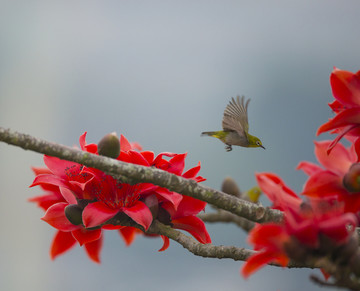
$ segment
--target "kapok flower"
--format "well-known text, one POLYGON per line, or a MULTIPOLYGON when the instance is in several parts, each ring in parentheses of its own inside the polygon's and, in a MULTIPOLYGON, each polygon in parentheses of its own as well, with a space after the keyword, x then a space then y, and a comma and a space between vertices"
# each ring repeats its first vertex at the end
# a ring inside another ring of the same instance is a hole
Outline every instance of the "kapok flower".
MULTIPOLYGON (((356 140, 350 147, 346 147, 340 143, 337 143, 328 155, 327 150, 332 142, 328 141, 315 142, 315 154, 320 165, 305 161, 299 163, 297 169, 303 170, 309 177, 303 188, 302 194, 311 197, 336 200, 344 204, 344 211, 356 213, 356 212, 360 211, 360 190, 359 186, 355 191, 354 186, 350 189, 344 179, 352 168, 353 165, 358 165, 360 154, 360 140, 356 140)), ((360 174, 352 178, 356 181, 360 174)))
MULTIPOLYGON (((41 208, 46 211, 52 206, 55 205, 60 208, 58 220, 63 222, 60 228, 63 229, 57 231, 52 242, 50 249, 50 257, 53 259, 69 250, 75 246, 76 242, 83 246, 89 258, 95 262, 100 264, 100 254, 102 246, 102 233, 100 229, 88 230, 78 224, 78 226, 69 224, 64 211, 67 205, 69 205, 60 191, 58 186, 43 183, 38 185, 46 192, 43 195, 34 197, 29 199, 30 202, 35 202, 41 208), (65 225, 69 225, 68 229, 64 230, 65 225)), ((33 170, 36 175, 47 174, 51 174, 50 170, 46 168, 33 168, 33 170)), ((69 196, 70 200, 71 196, 69 196)))
MULTIPOLYGON (((112 218, 122 213, 147 230, 156 216, 152 208, 161 208, 165 206, 174 211, 172 215, 174 219, 187 218, 182 229, 189 231, 195 238, 204 243, 211 242, 206 229, 190 218, 193 213, 194 208, 199 211, 203 210, 206 203, 193 199, 191 205, 188 203, 184 212, 180 206, 183 199, 182 195, 154 185, 150 183, 141 183, 134 185, 127 184, 115 179, 99 170, 59 159, 54 157, 44 156, 44 161, 49 170, 39 170, 32 186, 41 185, 44 189, 49 188, 53 190, 51 195, 56 195, 55 199, 51 198, 51 203, 45 204, 50 194, 35 198, 31 201, 36 202, 47 211, 42 219, 62 232, 70 233, 81 245, 90 243, 88 232, 96 231, 97 237, 91 237, 93 241, 100 239, 102 229, 118 229, 128 245, 132 242, 137 232, 134 228, 112 225, 112 218), (149 197, 154 197, 157 205, 149 204, 149 197), (85 238, 76 232, 86 233, 85 238)), ((125 162, 147 166, 153 166, 198 182, 205 179, 197 175, 200 169, 200 163, 195 167, 183 173, 186 154, 163 153, 154 158, 154 154, 148 151, 142 152, 134 151, 133 147, 142 150, 138 144, 131 145, 122 135, 120 139, 121 150, 117 159, 125 162), (172 157, 168 162, 163 156, 172 157)), ((87 144, 85 140, 86 132, 80 138, 81 149, 91 153, 98 154, 97 144, 87 144)), ((61 253, 71 247, 69 241, 70 234, 61 234, 60 238, 52 243, 60 249, 56 241, 68 241, 64 244, 70 246, 66 249, 62 248, 61 253)))
MULTIPOLYGON (((353 234, 358 223, 356 216, 350 213, 343 213, 342 209, 337 205, 326 204, 324 201, 313 200, 308 203, 283 205, 284 218, 283 222, 277 224, 275 223, 257 224, 253 230, 249 233, 249 242, 254 245, 254 250, 258 251, 248 259, 241 270, 244 277, 247 277, 262 267, 271 262, 277 263, 283 266, 287 265, 290 259, 301 261, 306 261, 308 256, 315 257, 319 257, 331 255, 336 259, 336 252, 340 247, 348 243, 353 234)), ((279 177, 273 174, 265 173, 257 175, 260 187, 264 192, 271 191, 274 196, 280 196, 280 201, 285 201, 283 196, 287 194, 281 189, 286 186, 279 177), (280 183, 283 187, 278 187, 280 183)))
POLYGON ((330 104, 329 105, 336 114, 335 117, 330 120, 319 127, 317 134, 318 135, 324 132, 331 131, 338 134, 337 138, 329 145, 328 151, 330 152, 332 149, 341 138, 346 135, 351 135, 360 137, 360 71, 354 73, 334 68, 333 72, 331 73, 330 80, 332 90, 335 101, 330 104))

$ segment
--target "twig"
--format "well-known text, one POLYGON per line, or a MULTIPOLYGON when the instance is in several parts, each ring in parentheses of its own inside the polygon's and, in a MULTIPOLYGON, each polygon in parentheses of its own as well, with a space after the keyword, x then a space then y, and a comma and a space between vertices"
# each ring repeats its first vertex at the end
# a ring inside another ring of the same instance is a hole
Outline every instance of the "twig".
POLYGON ((96 168, 106 173, 115 177, 124 176, 134 183, 143 182, 148 182, 168 189, 209 203, 237 215, 256 222, 277 221, 281 221, 283 217, 282 212, 258 205, 232 196, 199 184, 195 181, 178 176, 159 169, 127 163, 106 157, 96 155, 62 145, 53 143, 33 137, 29 135, 16 132, 9 129, 0 128, 0 141, 29 150, 82 164, 89 167, 96 168))
POLYGON ((197 215, 199 218, 205 222, 211 223, 226 222, 230 222, 234 223, 247 232, 248 232, 255 226, 254 222, 239 216, 233 214, 227 211, 221 210, 216 211, 218 212, 208 213, 202 213, 197 215))

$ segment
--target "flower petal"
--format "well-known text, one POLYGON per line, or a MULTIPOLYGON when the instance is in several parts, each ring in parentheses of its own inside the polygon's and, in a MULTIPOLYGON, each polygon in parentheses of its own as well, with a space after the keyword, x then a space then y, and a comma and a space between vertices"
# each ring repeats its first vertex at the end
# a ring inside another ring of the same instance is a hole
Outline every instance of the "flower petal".
POLYGON ((163 241, 163 246, 158 250, 159 252, 164 251, 169 247, 170 243, 170 242, 169 238, 163 235, 161 235, 161 237, 163 241))
POLYGON ((116 215, 119 211, 118 209, 114 209, 109 207, 103 203, 101 202, 92 202, 94 203, 89 203, 84 209, 82 214, 84 226, 88 228, 99 226, 108 220, 116 215))
POLYGON ((335 145, 330 154, 327 153, 327 150, 331 142, 332 141, 323 141, 319 142, 315 142, 315 154, 320 164, 324 166, 327 169, 339 175, 344 175, 355 161, 351 155, 349 150, 345 148, 345 146, 339 143, 335 145))
POLYGON ((297 196, 297 194, 288 187, 286 185, 281 178, 276 175, 272 173, 257 173, 255 174, 258 185, 265 194, 273 203, 273 207, 282 210, 289 207, 294 208, 298 207, 302 202, 301 198, 297 196))
POLYGON ((187 196, 184 195, 176 211, 176 212, 172 218, 175 219, 179 217, 182 217, 191 215, 195 215, 204 210, 207 203, 203 201, 187 196))
POLYGON ((79 242, 80 246, 99 239, 100 238, 102 233, 101 229, 89 230, 86 229, 82 227, 74 231, 72 231, 72 234, 77 241, 79 242))
POLYGON ((131 145, 127 139, 121 134, 120 139, 120 147, 121 151, 128 151, 132 149, 131 145))
POLYGON ((177 175, 181 175, 184 169, 185 165, 185 159, 187 155, 187 153, 183 153, 185 154, 178 154, 169 160, 169 166, 167 170, 166 168, 166 171, 177 175))
POLYGON ((50 256, 53 261, 58 255, 62 254, 70 249, 75 246, 76 242, 76 241, 70 232, 57 231, 52 242, 50 252, 50 256))
POLYGON ((126 246, 130 246, 135 239, 136 237, 136 233, 138 233, 138 229, 133 227, 124 227, 120 229, 119 228, 119 232, 122 238, 124 239, 126 246))
POLYGON ((153 218, 152 214, 150 210, 146 205, 146 204, 140 201, 137 201, 133 206, 129 207, 125 207, 122 209, 124 213, 137 223, 144 227, 146 231, 150 226, 153 220, 153 218))
POLYGON ((318 172, 323 170, 319 165, 309 162, 305 161, 301 161, 296 168, 297 170, 301 170, 306 174, 310 176, 318 172))
POLYGON ((64 160, 54 157, 52 157, 44 155, 44 162, 53 174, 62 178, 70 177, 79 173, 82 167, 80 164, 64 160))
POLYGON ((330 81, 333 94, 336 99, 340 102, 346 106, 350 107, 355 106, 360 106, 360 82, 359 71, 355 74, 351 72, 335 68, 330 77, 330 81))
POLYGON ((65 202, 64 198, 62 197, 60 193, 54 192, 49 192, 49 194, 38 196, 33 197, 28 199, 29 202, 35 202, 41 208, 46 211, 49 207, 57 203, 61 202, 65 202))
POLYGON ((201 164, 200 161, 199 161, 197 166, 194 167, 186 171, 182 176, 182 177, 190 179, 194 179, 195 177, 199 172, 201 168, 201 164))
POLYGON ((350 125, 360 125, 360 107, 354 107, 356 108, 352 108, 346 109, 340 112, 333 118, 319 127, 317 133, 315 134, 319 135, 322 133, 335 129, 350 125))
POLYGON ((36 176, 33 182, 29 187, 33 187, 39 185, 46 184, 50 184, 54 186, 61 187, 68 187, 68 183, 63 179, 60 177, 56 176, 52 174, 43 174, 36 176))
POLYGON ((262 251, 264 252, 259 252, 249 257, 243 266, 241 270, 241 272, 244 278, 247 278, 252 274, 264 266, 271 262, 276 262, 285 267, 289 261, 289 259, 284 253, 280 252, 262 251))
POLYGON ((158 187, 155 191, 155 193, 159 195, 161 197, 158 197, 160 201, 170 202, 173 206, 175 210, 176 210, 184 196, 178 193, 169 191, 168 189, 158 187))
POLYGON ((57 229, 63 231, 71 231, 75 230, 79 228, 79 226, 74 225, 66 218, 64 210, 68 203, 60 202, 62 203, 57 203, 48 208, 45 214, 41 219, 57 229))
POLYGON ((141 154, 147 161, 149 165, 152 164, 152 163, 154 159, 154 152, 150 151, 142 151, 141 154))
POLYGON ((328 171, 322 171, 315 174, 309 177, 304 186, 302 193, 304 195, 312 197, 321 197, 330 196, 342 193, 346 190, 343 188, 342 180, 340 176, 332 172, 328 171))
POLYGON ((100 263, 100 253, 102 248, 103 240, 102 235, 99 239, 85 244, 84 246, 87 254, 89 258, 93 261, 97 263, 100 263))
POLYGON ((65 200, 70 204, 77 204, 77 201, 75 196, 73 192, 67 188, 63 187, 60 187, 60 192, 65 200))
POLYGON ((211 239, 210 236, 207 231, 204 223, 202 220, 195 216, 188 216, 172 220, 173 228, 185 230, 186 231, 193 235, 195 239, 197 239, 199 242, 204 244, 211 243, 211 239))
POLYGON ((86 136, 87 132, 84 132, 84 134, 80 136, 79 141, 80 146, 83 151, 89 152, 95 154, 97 154, 97 144, 91 143, 93 144, 87 144, 85 138, 86 140, 86 136))

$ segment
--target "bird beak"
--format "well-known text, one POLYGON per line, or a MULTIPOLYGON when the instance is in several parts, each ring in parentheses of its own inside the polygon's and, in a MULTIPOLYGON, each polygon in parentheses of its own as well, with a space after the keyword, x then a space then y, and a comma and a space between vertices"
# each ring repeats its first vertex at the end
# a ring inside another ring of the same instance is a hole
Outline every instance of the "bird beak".
POLYGON ((266 148, 262 145, 259 146, 265 150, 266 148))

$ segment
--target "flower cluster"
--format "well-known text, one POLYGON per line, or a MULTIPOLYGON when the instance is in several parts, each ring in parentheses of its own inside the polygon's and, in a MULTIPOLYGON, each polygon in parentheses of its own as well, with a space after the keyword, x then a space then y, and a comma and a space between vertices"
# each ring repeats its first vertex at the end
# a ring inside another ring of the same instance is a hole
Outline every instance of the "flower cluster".
MULTIPOLYGON (((100 262, 100 253, 102 246, 103 231, 108 230, 118 230, 127 245, 131 244, 137 234, 146 232, 155 218, 174 228, 185 230, 195 237, 200 243, 210 243, 211 240, 203 222, 196 215, 205 208, 206 203, 149 183, 127 184, 99 170, 49 156, 44 156, 44 161, 47 168, 34 168, 35 178, 31 186, 39 186, 45 191, 44 195, 35 197, 29 200, 38 204, 45 212, 43 220, 58 230, 52 243, 50 255, 54 258, 70 249, 78 242, 80 246, 84 246, 89 258, 96 262, 100 262), (120 225, 124 219, 134 221, 140 228, 120 225)), ((200 168, 200 164, 184 172, 186 154, 162 153, 155 157, 154 153, 150 151, 141 151, 140 145, 130 143, 122 134, 119 143, 121 150, 116 152, 114 158, 124 162, 150 167, 154 167, 199 182, 206 180, 198 175, 200 168)), ((82 150, 98 155, 107 146, 92 144, 87 144, 85 140, 86 132, 80 138, 80 146, 82 150)), ((163 245, 160 251, 166 250, 169 245, 169 239, 162 235, 163 245)))
MULTIPOLYGON (((283 211, 285 217, 281 223, 273 223, 257 224, 249 235, 249 242, 254 245, 254 249, 258 251, 247 260, 242 269, 242 275, 246 278, 263 266, 271 262, 286 266, 290 259, 300 262, 313 262, 326 256, 333 264, 347 267, 358 276, 359 255, 357 234, 354 229, 359 226, 360 210, 360 78, 360 71, 355 74, 335 68, 330 77, 331 87, 335 100, 329 105, 336 115, 327 122, 319 127, 317 134, 329 131, 339 135, 332 141, 325 141, 315 142, 315 154, 320 165, 306 161, 300 162, 297 168, 303 171, 309 176, 303 188, 304 201, 295 193, 277 176, 271 173, 264 173, 256 174, 257 181, 260 187, 273 204, 273 208, 283 211), (350 146, 346 147, 338 141, 345 138, 350 142, 350 146)), ((327 276, 334 275, 326 273, 329 270, 323 270, 327 276)))

